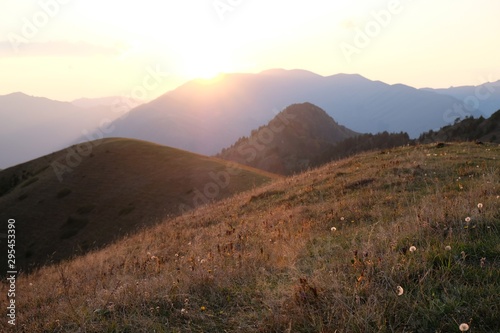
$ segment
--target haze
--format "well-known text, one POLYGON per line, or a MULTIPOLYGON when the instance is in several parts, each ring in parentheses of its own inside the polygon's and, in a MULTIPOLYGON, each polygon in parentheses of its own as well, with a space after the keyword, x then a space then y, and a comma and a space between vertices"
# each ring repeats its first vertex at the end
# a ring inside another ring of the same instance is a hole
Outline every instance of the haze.
POLYGON ((0 15, 0 95, 20 91, 28 94, 66 101, 78 98, 138 94, 137 87, 148 86, 140 92, 142 99, 149 100, 193 78, 211 78, 221 72, 245 72, 256 73, 270 68, 305 69, 324 75, 339 73, 358 73, 368 78, 389 83, 404 83, 418 88, 475 85, 500 79, 498 62, 500 51, 495 32, 500 30, 500 1, 410 1, 350 1, 348 5, 343 1, 226 0, 144 1, 49 0, 29 1, 2 0, 0 15), (368 38, 359 35, 363 30, 368 38))

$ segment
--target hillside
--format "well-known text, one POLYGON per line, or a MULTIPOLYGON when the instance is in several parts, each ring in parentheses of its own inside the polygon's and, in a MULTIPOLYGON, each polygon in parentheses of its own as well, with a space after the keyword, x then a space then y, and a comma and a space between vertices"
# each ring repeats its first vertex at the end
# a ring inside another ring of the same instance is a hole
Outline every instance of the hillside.
MULTIPOLYGON (((175 215, 207 203, 225 198, 239 192, 247 190, 276 178, 272 175, 224 161, 146 142, 117 138, 91 142, 91 146, 72 147, 0 172, 0 220, 16 219, 17 236, 16 261, 18 268, 28 269, 32 265, 38 265, 67 258, 107 244, 143 227, 154 225, 169 215, 175 215)), ((6 262, 2 260, 2 268, 6 262)))
POLYGON ((338 124, 325 111, 310 103, 303 103, 289 106, 281 112, 266 125, 252 131, 251 136, 241 138, 229 148, 223 149, 217 157, 247 165, 278 174, 290 174, 304 170, 312 166, 311 161, 316 159, 336 143, 358 134, 338 124))
MULTIPOLYGON (((499 145, 491 145, 458 144, 424 145, 361 154, 233 197, 173 219, 168 219, 156 227, 118 242, 111 247, 17 278, 17 320, 23 331, 30 332, 351 332, 458 332, 460 323, 466 323, 472 332, 499 332, 500 276, 500 201, 499 145)), ((7 294, 8 284, 2 284, 2 293, 7 294)), ((4 297, 0 306, 7 307, 4 297)))
POLYGON ((429 131, 421 134, 418 140, 420 143, 461 141, 478 141, 485 142, 500 143, 500 109, 488 118, 481 117, 477 118, 469 117, 465 119, 456 121, 453 125, 446 126, 436 131, 429 131))
MULTIPOLYGON (((442 114, 457 107, 465 108, 462 102, 452 97, 399 84, 391 85, 378 81, 373 81, 356 74, 340 74, 329 76, 323 76, 303 70, 284 70, 274 69, 255 74, 234 73, 221 75, 213 80, 195 80, 188 82, 150 102, 135 108, 125 118, 115 121, 112 125, 115 130, 108 135, 141 139, 207 155, 212 155, 229 146, 254 129, 271 121, 277 113, 292 104, 308 101, 327 111, 329 115, 339 123, 357 132, 369 133, 388 132, 406 132, 413 138, 430 129, 442 127, 450 122, 442 114)), ((471 115, 479 117, 482 112, 474 111, 471 115)))

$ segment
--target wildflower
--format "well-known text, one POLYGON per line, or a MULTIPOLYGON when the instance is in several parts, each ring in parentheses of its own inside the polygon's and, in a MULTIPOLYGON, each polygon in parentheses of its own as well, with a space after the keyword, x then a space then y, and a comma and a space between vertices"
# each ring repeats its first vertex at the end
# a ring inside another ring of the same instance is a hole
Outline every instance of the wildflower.
POLYGON ((465 218, 465 222, 469 223, 471 220, 471 219, 469 216, 465 218))
POLYGON ((205 306, 201 306, 200 309, 202 311, 206 311, 206 307, 205 306))
POLYGON ((484 267, 486 259, 487 258, 483 257, 480 259, 480 266, 481 268, 484 267))
POLYGON ((446 251, 451 251, 451 246, 447 245, 445 248, 446 251))
POLYGON ((331 227, 331 231, 336 231, 337 230, 336 227, 331 227))
POLYGON ((465 332, 469 330, 469 325, 466 323, 462 323, 461 325, 460 323, 459 329, 461 332, 465 332))
POLYGON ((189 312, 184 308, 181 309, 181 314, 184 315, 185 315, 189 312))
POLYGON ((415 252, 416 251, 416 247, 415 246, 411 246, 409 249, 410 252, 415 252))
POLYGON ((482 203, 478 203, 477 205, 478 209, 482 209, 483 208, 483 204, 482 203))
POLYGON ((403 295, 404 291, 404 290, 401 286, 397 286, 396 291, 397 291, 397 295, 399 296, 403 295))

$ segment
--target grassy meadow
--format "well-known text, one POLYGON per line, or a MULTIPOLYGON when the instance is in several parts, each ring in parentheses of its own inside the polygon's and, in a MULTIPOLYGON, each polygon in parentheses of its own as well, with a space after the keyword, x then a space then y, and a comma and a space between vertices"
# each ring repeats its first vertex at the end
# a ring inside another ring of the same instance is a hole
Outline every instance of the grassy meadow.
MULTIPOLYGON (((460 324, 466 324, 471 332, 500 332, 500 146, 493 144, 454 143, 443 146, 425 145, 365 153, 268 184, 170 219, 117 242, 106 248, 19 276, 17 282, 17 325, 13 330, 3 319, 4 331, 32 332, 321 332, 460 332, 460 324)), ((2 283, 2 294, 6 293, 7 285, 2 283)))

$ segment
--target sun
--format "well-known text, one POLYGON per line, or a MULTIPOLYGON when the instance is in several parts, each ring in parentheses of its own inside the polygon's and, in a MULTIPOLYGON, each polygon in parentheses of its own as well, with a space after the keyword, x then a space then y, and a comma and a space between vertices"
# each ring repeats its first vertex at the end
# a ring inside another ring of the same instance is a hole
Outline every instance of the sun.
POLYGON ((198 53, 187 56, 182 59, 182 67, 181 71, 184 76, 189 79, 211 79, 216 77, 222 73, 226 73, 230 72, 234 69, 232 65, 231 61, 228 57, 212 52, 204 53, 198 53))
POLYGON ((218 76, 219 74, 232 72, 236 69, 234 64, 234 60, 231 55, 233 53, 228 48, 218 43, 214 43, 212 40, 212 43, 194 43, 182 50, 179 61, 180 67, 179 69, 182 75, 188 79, 211 79, 218 76))

